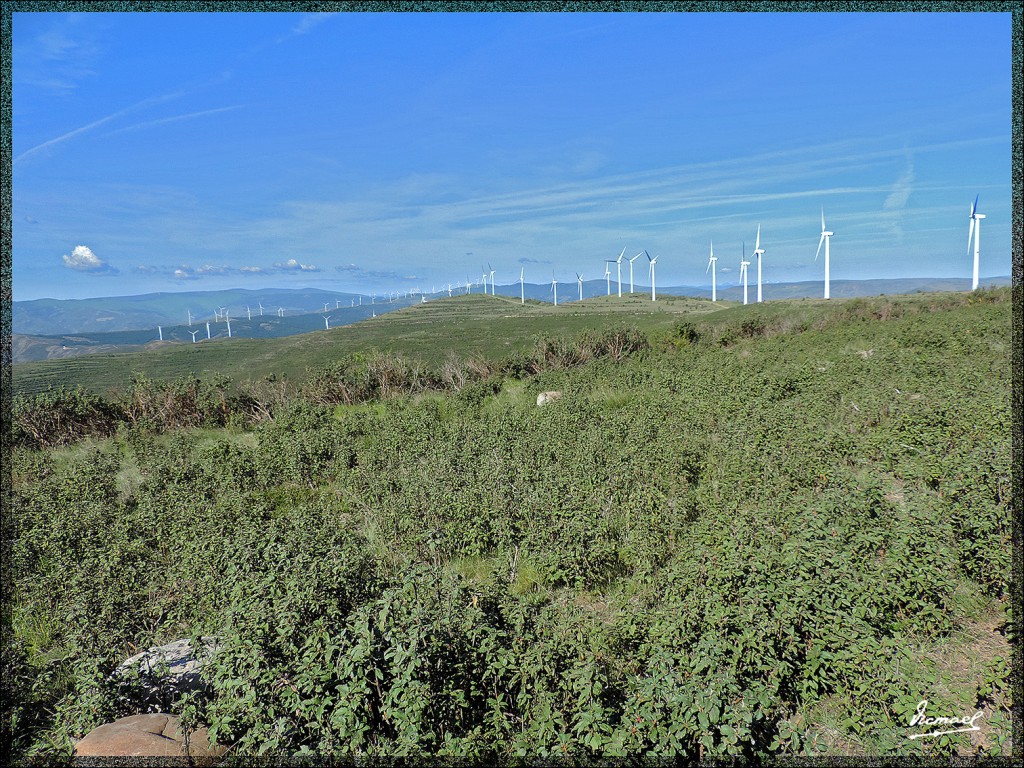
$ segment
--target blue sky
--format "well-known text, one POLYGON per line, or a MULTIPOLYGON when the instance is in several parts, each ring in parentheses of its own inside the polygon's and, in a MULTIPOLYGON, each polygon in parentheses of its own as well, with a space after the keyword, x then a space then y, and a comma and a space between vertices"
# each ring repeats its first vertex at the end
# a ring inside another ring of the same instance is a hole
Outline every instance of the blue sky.
POLYGON ((981 276, 1011 273, 1011 18, 1009 13, 538 14, 18 13, 13 16, 13 288, 15 300, 230 288, 307 287, 380 293, 475 279, 489 262, 499 283, 530 282, 602 278, 604 259, 646 251, 658 257, 658 285, 705 285, 710 240, 714 242, 720 285, 736 284, 743 243, 749 255, 760 223, 764 282, 823 279, 822 257, 815 263, 822 205, 831 231, 832 279, 970 276, 968 213, 976 194, 982 214, 981 276))

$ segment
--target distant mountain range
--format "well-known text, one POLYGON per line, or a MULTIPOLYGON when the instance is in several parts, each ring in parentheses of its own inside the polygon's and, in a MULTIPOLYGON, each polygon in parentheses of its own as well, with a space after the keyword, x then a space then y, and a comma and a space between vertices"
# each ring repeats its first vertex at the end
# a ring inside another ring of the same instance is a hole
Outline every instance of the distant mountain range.
MULTIPOLYGON (((90 353, 137 350, 169 343, 190 343, 208 338, 227 337, 227 317, 230 321, 233 338, 271 338, 311 332, 325 327, 324 307, 331 327, 346 325, 430 299, 449 295, 447 290, 428 296, 383 297, 319 290, 272 289, 260 290, 238 290, 168 293, 72 300, 44 299, 12 302, 12 359, 14 363, 70 357, 90 353)), ((970 289, 970 280, 955 278, 907 278, 903 279, 832 280, 831 293, 834 298, 942 291, 964 291, 970 289)), ((822 281, 787 283, 764 283, 761 289, 765 300, 822 297, 822 281)), ((591 280, 583 281, 583 298, 618 293, 617 281, 591 280)), ((687 286, 657 287, 657 294, 711 298, 710 288, 687 286)), ((551 302, 553 297, 552 285, 527 283, 521 288, 527 299, 551 302)), ((579 298, 579 283, 572 281, 558 284, 559 303, 571 303, 579 298)), ((742 286, 718 288, 719 300, 742 302, 742 286)), ((495 294, 519 299, 522 291, 519 283, 494 287, 495 294)), ((981 280, 983 286, 1010 285, 1009 275, 981 280)), ((756 284, 748 284, 748 302, 756 299, 756 284)), ((650 286, 634 285, 636 294, 650 294, 650 286)), ((480 293, 481 287, 473 286, 472 293, 480 293)), ((452 293, 466 292, 464 287, 452 293)))

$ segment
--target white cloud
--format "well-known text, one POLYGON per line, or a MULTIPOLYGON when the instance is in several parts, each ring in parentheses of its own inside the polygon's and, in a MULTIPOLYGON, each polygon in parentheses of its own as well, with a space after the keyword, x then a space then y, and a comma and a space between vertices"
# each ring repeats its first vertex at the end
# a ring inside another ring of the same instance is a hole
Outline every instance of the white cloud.
POLYGON ((73 250, 71 254, 61 256, 66 267, 79 271, 95 273, 112 273, 118 271, 100 259, 88 246, 78 245, 73 250))
POLYGON ((263 273, 264 269, 260 267, 256 266, 243 266, 239 268, 241 272, 250 273, 263 273))
POLYGON ((321 270, 318 266, 303 264, 297 260, 292 258, 282 263, 275 263, 274 265, 276 269, 291 271, 306 271, 317 272, 321 270))

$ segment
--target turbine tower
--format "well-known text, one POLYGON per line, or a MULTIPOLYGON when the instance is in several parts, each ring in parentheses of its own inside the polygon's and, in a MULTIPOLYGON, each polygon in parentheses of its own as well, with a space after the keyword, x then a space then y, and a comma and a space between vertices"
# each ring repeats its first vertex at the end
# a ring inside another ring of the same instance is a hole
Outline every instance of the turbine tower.
POLYGON ((325 329, 329 331, 329 320, 330 316, 326 315, 322 315, 325 321, 325 329))
POLYGON ((824 299, 830 299, 830 264, 829 239, 834 233, 826 230, 823 210, 822 206, 822 229, 818 249, 815 256, 815 263, 821 248, 823 242, 825 249, 824 263, 825 269, 824 292, 824 299))
POLYGON ((630 270, 630 293, 634 293, 633 272, 633 262, 637 259, 642 255, 646 254, 646 251, 642 251, 629 260, 630 270))
POLYGON ((606 281, 607 285, 607 295, 610 296, 610 270, 608 266, 611 263, 613 263, 613 260, 605 260, 606 267, 605 272, 606 281))
POLYGON ((187 309, 188 321, 189 328, 190 327, 192 327, 192 320, 191 316, 190 309, 187 309))
POLYGON ((554 302, 554 306, 557 306, 557 282, 554 273, 553 274, 552 286, 553 292, 554 302))
POLYGON ((706 268, 706 275, 709 269, 712 269, 712 302, 717 302, 716 283, 716 274, 717 266, 716 268, 717 257, 714 256, 713 251, 713 240, 711 243, 710 256, 708 264, 708 268, 706 268))
POLYGON ((251 310, 249 305, 248 304, 246 308, 247 310, 247 319, 251 321, 251 310))
POLYGON ((211 338, 210 322, 206 322, 206 329, 208 341, 211 338))
POLYGON ((758 225, 757 236, 754 253, 757 257, 757 303, 762 303, 761 257, 765 252, 765 250, 760 248, 760 225, 758 225))
POLYGON ((743 254, 741 258, 740 273, 743 283, 743 304, 747 305, 748 301, 747 286, 747 268, 751 262, 746 261, 745 256, 745 241, 743 244, 743 254))
POLYGON ((625 250, 625 246, 616 261, 617 265, 618 293, 618 297, 622 297, 621 284, 621 264, 625 250))
POLYGON ((977 212, 978 195, 971 207, 969 235, 968 242, 968 254, 970 254, 971 244, 973 238, 974 250, 972 290, 977 290, 979 284, 979 266, 980 244, 980 222, 986 216, 977 212))
POLYGON ((524 275, 524 268, 521 268, 521 275, 520 279, 521 287, 521 304, 525 305, 525 298, 524 275))
POLYGON ((162 327, 158 325, 158 329, 159 339, 161 341, 163 341, 162 331, 162 327))
POLYGON ((495 295, 494 292, 495 287, 494 283, 494 279, 495 271, 490 268, 490 264, 488 262, 488 267, 490 271, 491 291, 491 296, 495 295))
POLYGON ((261 302, 259 302, 259 309, 260 315, 262 318, 263 314, 263 308, 261 302))
POLYGON ((580 273, 577 273, 578 284, 579 292, 579 300, 582 304, 583 300, 583 279, 580 273))
POLYGON ((650 262, 650 268, 651 288, 652 302, 656 300, 655 283, 655 267, 658 256, 655 256, 652 260, 648 253, 648 257, 650 262))

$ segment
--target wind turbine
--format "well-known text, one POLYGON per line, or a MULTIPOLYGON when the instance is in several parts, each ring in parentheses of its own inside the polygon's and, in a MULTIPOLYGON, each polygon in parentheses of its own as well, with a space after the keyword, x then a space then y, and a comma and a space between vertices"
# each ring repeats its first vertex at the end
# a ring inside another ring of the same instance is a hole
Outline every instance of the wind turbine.
POLYGON ((648 253, 648 258, 650 262, 650 274, 652 286, 651 287, 652 302, 656 301, 655 280, 655 266, 658 256, 655 256, 652 260, 648 253))
POLYGON ((971 207, 969 236, 968 241, 968 254, 970 254, 971 242, 973 238, 974 246, 973 275, 972 286, 972 291, 977 289, 979 285, 979 266, 980 244, 980 221, 985 218, 985 215, 977 213, 978 195, 971 207))
POLYGON ((452 287, 451 283, 448 283, 448 296, 451 297, 452 297, 452 287))
POLYGON ((746 261, 745 256, 745 241, 743 244, 743 254, 741 258, 740 273, 743 283, 743 304, 745 305, 748 303, 747 298, 747 268, 751 262, 746 261))
POLYGON ((825 249, 824 265, 825 265, 824 299, 830 299, 830 270, 829 239, 834 233, 826 230, 823 210, 822 206, 822 229, 818 247, 815 257, 815 263, 821 248, 823 242, 825 249))
POLYGON ((633 262, 642 255, 646 254, 646 251, 642 251, 633 257, 629 260, 630 268, 630 293, 634 293, 633 276, 633 262))
POLYGON ((579 292, 579 300, 582 304, 583 300, 583 292, 582 288, 583 284, 583 279, 580 273, 577 273, 578 284, 579 292))
POLYGON ((482 277, 483 293, 486 294, 487 292, 487 271, 481 266, 482 272, 482 277))
POLYGON ((762 290, 761 267, 761 257, 765 252, 765 250, 760 248, 759 238, 760 236, 760 225, 758 225, 757 236, 754 253, 757 257, 757 303, 762 303, 762 290))
POLYGON ((622 295, 621 288, 621 264, 625 251, 625 247, 624 247, 616 261, 617 265, 618 296, 620 299, 622 295))
POLYGON ((279 307, 278 312, 278 316, 280 317, 284 317, 284 309, 283 307, 279 307))
POLYGON ((158 325, 158 329, 159 339, 161 341, 163 341, 162 331, 162 327, 158 325))
POLYGON ((554 271, 553 274, 553 278, 552 283, 554 302, 554 306, 557 306, 557 282, 555 278, 554 271))
POLYGON ((490 264, 488 262, 488 269, 490 270, 491 292, 491 296, 495 295, 494 290, 495 292, 495 288, 494 279, 495 271, 490 268, 490 264))
POLYGON ((251 310, 249 305, 248 304, 246 308, 247 310, 247 319, 251 321, 251 310))
POLYGON ((211 338, 210 322, 206 322, 206 329, 208 341, 211 338))
POLYGON ((187 309, 188 321, 189 328, 190 327, 192 327, 192 320, 191 316, 190 309, 187 309))
POLYGON ((260 315, 262 318, 263 314, 263 308, 261 302, 259 304, 259 309, 260 315))
POLYGON ((229 339, 232 335, 231 332, 230 319, 226 314, 225 317, 227 328, 227 333, 229 339))
POLYGON ((226 307, 219 307, 218 319, 222 319, 226 309, 226 307))
POLYGON ((612 260, 605 260, 606 267, 604 276, 606 277, 607 291, 606 295, 610 296, 610 271, 608 265, 612 260))
POLYGON ((322 315, 325 321, 325 329, 329 331, 329 320, 330 316, 326 315, 322 315))
POLYGON ((708 270, 714 267, 712 271, 712 302, 717 302, 716 285, 716 268, 717 257, 714 256, 713 251, 713 240, 711 243, 710 256, 708 266, 706 269, 706 275, 708 270))
POLYGON ((525 297, 524 274, 524 268, 521 268, 521 275, 520 279, 521 287, 521 304, 525 305, 525 297))
POLYGON ((200 331, 198 330, 194 330, 196 331, 190 331, 191 336, 192 334, 193 344, 197 343, 196 340, 196 336, 200 331))

